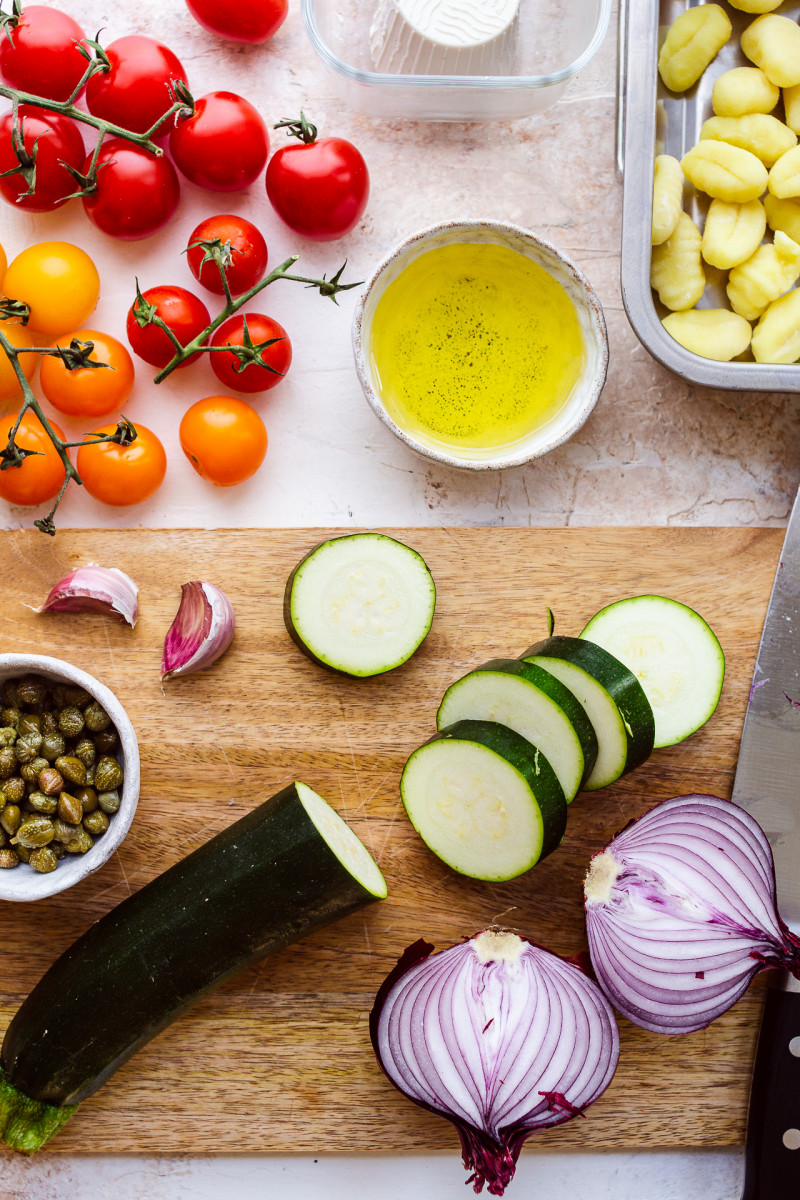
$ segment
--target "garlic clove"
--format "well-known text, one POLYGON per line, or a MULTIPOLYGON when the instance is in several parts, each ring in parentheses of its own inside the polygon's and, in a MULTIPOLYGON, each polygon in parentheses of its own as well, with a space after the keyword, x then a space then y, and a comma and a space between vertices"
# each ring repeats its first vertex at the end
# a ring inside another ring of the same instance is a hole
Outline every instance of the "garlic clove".
POLYGON ((180 606, 165 639, 161 675, 162 681, 204 669, 222 655, 233 639, 235 627, 235 614, 228 597, 216 586, 204 581, 193 581, 183 585, 180 606))
POLYGON ((45 612, 99 612, 119 617, 133 628, 138 618, 138 588, 129 576, 117 568, 108 568, 95 564, 88 564, 72 571, 54 586, 41 606, 32 610, 38 613, 45 612))

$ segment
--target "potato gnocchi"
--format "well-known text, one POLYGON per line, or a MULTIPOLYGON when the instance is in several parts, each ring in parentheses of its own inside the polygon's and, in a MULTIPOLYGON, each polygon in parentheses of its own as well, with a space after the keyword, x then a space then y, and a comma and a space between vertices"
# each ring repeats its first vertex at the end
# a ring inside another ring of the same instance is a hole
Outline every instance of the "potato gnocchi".
POLYGON ((660 51, 658 65, 661 77, 666 87, 675 92, 684 91, 696 83, 712 60, 729 39, 732 31, 730 19, 718 4, 705 4, 698 7, 689 8, 673 22, 660 51))
MULTIPOLYGON (((704 121, 697 144, 679 162, 667 155, 657 156, 654 175, 651 268, 651 283, 669 314, 662 319, 665 330, 690 352, 719 361, 730 361, 749 351, 757 363, 800 364, 800 242, 800 23, 776 12, 781 0, 729 0, 731 7, 755 17, 741 35, 741 49, 752 64, 721 72, 712 87, 713 116, 704 121), (682 206, 684 177, 696 190, 712 198, 701 231, 682 206), (695 308, 709 282, 715 294, 724 287, 731 308, 695 308), (768 228, 773 240, 763 242, 768 228)), ((718 4, 703 4, 688 9, 670 26, 659 56, 659 73, 671 91, 683 91, 694 85, 731 35, 730 20, 718 4)))
POLYGON ((685 212, 681 212, 675 229, 670 237, 664 243, 653 248, 651 258, 651 285, 657 291, 663 306, 675 311, 693 308, 702 295, 706 285, 701 255, 701 234, 695 223, 685 212))
POLYGON ((716 116, 733 118, 756 113, 769 114, 776 107, 781 95, 781 90, 769 81, 763 71, 756 67, 738 67, 729 70, 718 77, 713 86, 712 95, 712 106, 716 116))

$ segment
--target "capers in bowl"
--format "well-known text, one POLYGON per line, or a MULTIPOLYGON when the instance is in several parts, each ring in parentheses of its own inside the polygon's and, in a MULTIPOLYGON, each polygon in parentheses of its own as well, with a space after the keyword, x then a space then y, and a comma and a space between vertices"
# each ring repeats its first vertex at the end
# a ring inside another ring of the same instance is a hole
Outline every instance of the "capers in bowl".
POLYGON ((119 806, 119 791, 124 781, 124 768, 113 753, 119 742, 117 731, 104 707, 82 687, 52 684, 42 676, 31 674, 5 681, 1 689, 4 707, 0 713, 0 828, 4 840, 0 848, 0 869, 9 870, 24 862, 41 875, 55 871, 64 856, 86 854, 107 831, 119 806), (101 806, 98 791, 105 797, 101 806))

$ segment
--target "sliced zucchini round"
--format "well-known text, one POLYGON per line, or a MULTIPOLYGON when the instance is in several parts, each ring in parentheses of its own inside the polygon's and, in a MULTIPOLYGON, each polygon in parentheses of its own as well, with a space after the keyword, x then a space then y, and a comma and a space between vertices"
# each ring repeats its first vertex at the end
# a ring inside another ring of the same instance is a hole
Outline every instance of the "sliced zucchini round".
POLYGON ((337 537, 321 543, 298 564, 287 581, 284 602, 284 619, 291 638, 310 659, 331 671, 355 677, 369 677, 392 670, 408 660, 424 640, 432 624, 436 595, 433 578, 421 555, 402 543, 381 533, 359 533, 337 537))
POLYGON ((694 610, 679 602, 659 595, 643 595, 623 600, 603 608, 588 623, 580 636, 604 648, 626 665, 639 681, 651 705, 655 719, 655 748, 677 744, 699 729, 715 711, 724 680, 725 658, 718 639, 704 619, 694 610))
POLYGON ((480 880, 499 881, 511 879, 530 869, 560 844, 566 827, 567 804, 554 770, 541 752, 515 731, 491 722, 467 720, 458 722, 415 751, 406 763, 401 780, 401 794, 408 817, 430 850, 457 872, 480 880))
POLYGON ((437 729, 442 730, 463 719, 484 720, 501 724, 520 734, 543 752, 556 773, 568 803, 573 799, 585 779, 589 777, 597 755, 597 738, 585 710, 570 690, 553 675, 537 665, 519 660, 498 659, 487 663, 452 684, 445 693, 437 714, 437 729))
POLYGON ((611 783, 646 760, 653 748, 655 726, 652 710, 642 687, 627 667, 605 650, 579 638, 553 636, 529 648, 521 658, 533 662, 554 674, 575 694, 586 710, 597 734, 598 754, 592 774, 583 786, 588 790, 596 790, 611 783))

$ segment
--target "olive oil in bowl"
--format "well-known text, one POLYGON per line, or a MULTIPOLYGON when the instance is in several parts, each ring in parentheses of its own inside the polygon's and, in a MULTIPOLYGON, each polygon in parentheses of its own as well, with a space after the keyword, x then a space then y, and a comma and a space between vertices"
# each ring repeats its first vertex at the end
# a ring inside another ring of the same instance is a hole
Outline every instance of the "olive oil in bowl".
POLYGON ((545 269, 522 253, 491 241, 473 242, 456 241, 430 250, 413 259, 385 289, 374 309, 369 342, 370 365, 385 409, 394 423, 418 442, 462 459, 480 459, 523 444, 530 435, 552 423, 568 402, 583 373, 586 357, 581 326, 574 304, 563 286, 545 269))

